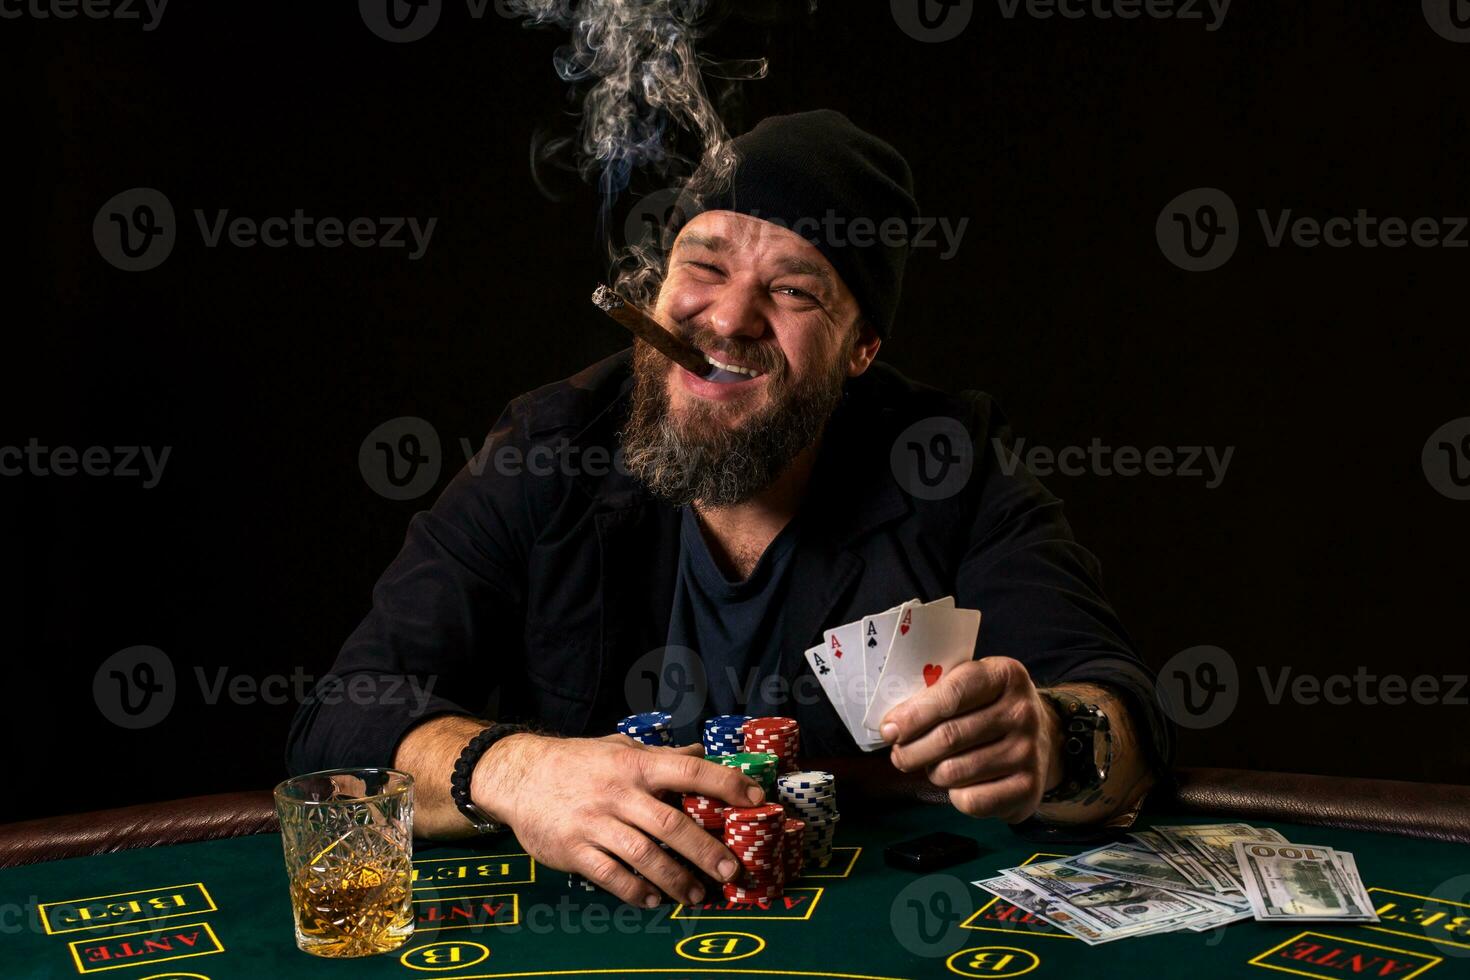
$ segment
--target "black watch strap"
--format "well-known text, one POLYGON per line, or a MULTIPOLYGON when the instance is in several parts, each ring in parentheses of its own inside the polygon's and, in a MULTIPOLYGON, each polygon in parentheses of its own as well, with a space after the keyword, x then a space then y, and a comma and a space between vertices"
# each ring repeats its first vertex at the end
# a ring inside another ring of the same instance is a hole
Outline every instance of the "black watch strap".
POLYGON ((483 729, 473 737, 461 752, 455 764, 450 781, 452 799, 459 810, 482 835, 505 829, 503 825, 495 821, 476 805, 471 798, 471 777, 480 758, 499 740, 511 734, 526 731, 522 726, 510 724, 495 724, 483 729))
POLYGON ((1061 782, 1042 796, 1042 803, 1069 801, 1102 784, 1110 771, 1113 759, 1113 741, 1109 719, 1099 707, 1064 691, 1041 690, 1037 693, 1048 702, 1058 715, 1063 743, 1061 750, 1063 770, 1061 782), (1097 759, 1101 747, 1102 761, 1097 759))

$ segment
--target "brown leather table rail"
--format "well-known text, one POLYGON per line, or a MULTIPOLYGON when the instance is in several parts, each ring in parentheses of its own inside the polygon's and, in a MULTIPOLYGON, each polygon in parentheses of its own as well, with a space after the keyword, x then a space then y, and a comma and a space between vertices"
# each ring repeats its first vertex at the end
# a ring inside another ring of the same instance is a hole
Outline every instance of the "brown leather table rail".
MULTIPOLYGON (((1177 769, 1172 786, 1157 788, 1150 796, 1146 810, 1167 813, 1268 820, 1419 837, 1470 845, 1470 787, 1215 768, 1177 769)), ((198 797, 0 825, 0 868, 136 848, 272 832, 277 829, 271 792, 260 790, 198 797)), ((945 802, 945 795, 921 778, 897 773, 880 757, 809 759, 810 767, 835 772, 845 806, 913 801, 945 802)))

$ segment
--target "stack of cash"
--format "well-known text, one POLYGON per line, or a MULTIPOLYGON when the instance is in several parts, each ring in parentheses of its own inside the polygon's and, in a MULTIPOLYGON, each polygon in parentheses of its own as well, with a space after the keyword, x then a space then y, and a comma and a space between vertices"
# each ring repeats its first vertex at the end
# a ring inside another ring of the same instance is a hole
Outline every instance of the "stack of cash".
POLYGON ((1204 825, 1157 827, 1131 834, 1132 841, 1100 847, 1079 855, 1004 869, 997 876, 972 883, 1091 945, 1125 938, 1182 930, 1202 932, 1240 920, 1364 922, 1379 921, 1350 853, 1323 846, 1289 843, 1277 831, 1233 823, 1204 825))

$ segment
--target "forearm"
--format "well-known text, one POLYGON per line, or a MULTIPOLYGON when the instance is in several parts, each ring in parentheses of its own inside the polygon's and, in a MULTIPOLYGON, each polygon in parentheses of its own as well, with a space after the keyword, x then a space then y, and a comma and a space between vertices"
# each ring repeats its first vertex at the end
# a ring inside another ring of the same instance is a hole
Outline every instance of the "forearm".
MULTIPOLYGON (((1112 736, 1112 763, 1107 777, 1102 784, 1086 792, 1078 800, 1043 804, 1036 814, 1043 821, 1060 824, 1084 824, 1103 823, 1134 808, 1153 783, 1154 775, 1150 769, 1149 754, 1139 738, 1138 728, 1125 702, 1108 688, 1085 683, 1055 685, 1051 690, 1063 691, 1100 707, 1108 719, 1112 736)), ((1047 784, 1049 790, 1061 781, 1061 745, 1063 738, 1058 721, 1052 731, 1055 736, 1047 784)))
MULTIPOLYGON (((434 718, 412 729, 400 742, 395 757, 394 767, 414 776, 414 836, 427 839, 450 839, 475 836, 475 828, 458 809, 451 796, 450 777, 460 754, 466 746, 489 722, 458 715, 434 718)), ((510 802, 506 789, 519 781, 513 778, 492 779, 490 774, 514 768, 516 743, 531 736, 516 733, 500 739, 482 756, 472 777, 471 796, 475 803, 493 819, 508 823, 510 802)))

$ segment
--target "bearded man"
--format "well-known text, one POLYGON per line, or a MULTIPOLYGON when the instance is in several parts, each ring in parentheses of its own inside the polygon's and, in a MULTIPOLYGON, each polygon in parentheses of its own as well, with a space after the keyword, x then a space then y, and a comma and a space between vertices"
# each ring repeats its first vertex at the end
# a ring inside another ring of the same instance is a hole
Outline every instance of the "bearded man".
POLYGON ((948 397, 874 361, 892 326, 909 239, 918 212, 909 167, 895 149, 833 111, 769 118, 733 143, 738 163, 729 188, 680 214, 653 313, 719 368, 701 378, 642 344, 510 403, 477 456, 410 526, 404 548, 375 587, 372 609, 293 724, 287 764, 294 772, 348 766, 394 766, 415 776, 417 834, 452 838, 507 824, 540 863, 580 873, 628 902, 703 901, 701 885, 655 842, 663 842, 718 881, 737 874, 732 853, 661 796, 693 792, 736 803, 761 801, 761 789, 737 771, 703 759, 699 744, 654 748, 608 732, 628 710, 628 679, 656 659, 703 678, 699 717, 732 712, 798 719, 805 753, 817 756, 860 752, 802 656, 828 629, 912 598, 949 597, 984 614, 976 656, 892 710, 880 726, 894 769, 925 774, 962 811, 977 817, 1087 825, 1130 812, 1168 754, 1168 730, 1152 696, 1151 679, 1099 588, 1096 560, 1074 540, 1057 500, 1003 454, 1011 433, 986 396, 948 397), (1072 780, 1064 742, 1095 777, 1072 780), (1106 766, 1094 765, 1097 731, 1109 733, 1106 766), (921 468, 959 459, 955 480, 921 468), (940 427, 944 442, 905 437, 940 427), (925 445, 944 447, 944 460, 923 459, 925 445), (401 695, 430 687, 427 700, 401 695))

